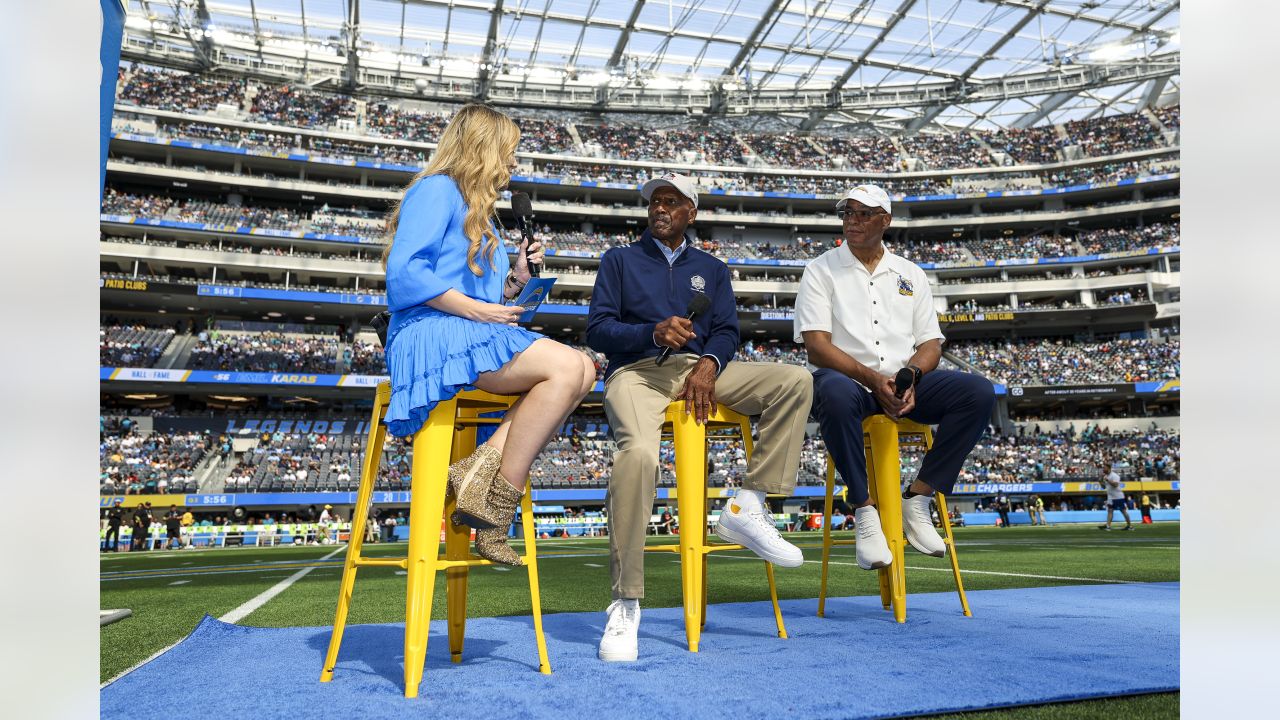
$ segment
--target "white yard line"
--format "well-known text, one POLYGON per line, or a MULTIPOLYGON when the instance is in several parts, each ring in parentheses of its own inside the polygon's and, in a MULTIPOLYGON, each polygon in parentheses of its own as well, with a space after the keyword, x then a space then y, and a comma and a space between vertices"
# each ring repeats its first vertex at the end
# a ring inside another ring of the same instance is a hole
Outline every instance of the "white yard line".
POLYGON ((100 684, 100 690, 104 688, 137 669, 166 653, 182 641, 182 639, 158 651, 152 655, 127 669, 115 676, 100 684))
POLYGON ((180 580, 169 583, 170 587, 171 586, 186 584, 190 582, 189 580, 180 580))
MULTIPOLYGON (((220 621, 233 624, 238 622, 267 603, 317 567, 313 566, 301 569, 257 596, 219 618, 220 621)), ((321 563, 347 550, 345 546, 336 549, 331 553, 321 558, 321 563)))

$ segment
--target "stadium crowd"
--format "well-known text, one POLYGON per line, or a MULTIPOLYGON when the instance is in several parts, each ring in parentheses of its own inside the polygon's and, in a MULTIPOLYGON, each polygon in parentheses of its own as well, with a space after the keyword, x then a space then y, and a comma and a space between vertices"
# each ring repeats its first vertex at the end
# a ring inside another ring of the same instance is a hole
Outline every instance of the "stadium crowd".
POLYGON ((192 350, 188 364, 192 369, 263 372, 290 372, 335 373, 338 354, 338 338, 333 336, 301 335, 267 332, 246 334, 211 330, 200 332, 197 341, 192 350))
POLYGON ((1078 433, 1071 429, 1046 433, 1020 428, 1018 433, 1002 434, 993 428, 980 440, 961 471, 959 482, 1027 482, 1068 478, 1097 478, 1108 461, 1115 462, 1122 477, 1150 477, 1158 479, 1177 479, 1180 471, 1180 436, 1178 432, 1158 429, 1123 431, 1110 431, 1095 424, 1078 433))
POLYGON ((142 434, 128 417, 103 418, 100 442, 100 494, 108 495, 183 493, 196 492, 197 484, 194 474, 196 467, 212 447, 213 440, 208 434, 195 432, 166 434, 162 433, 142 434))
POLYGON ((1140 113, 1114 115, 1070 121, 1063 126, 1072 141, 1082 146, 1085 153, 1094 157, 1100 157, 1138 150, 1163 146, 1158 128, 1146 117, 1140 113))
MULTIPOLYGON (((563 113, 546 118, 517 115, 523 133, 521 151, 559 153, 574 151, 571 124, 587 149, 605 157, 663 161, 686 161, 719 165, 743 165, 753 157, 777 168, 832 169, 837 167, 864 172, 898 172, 908 168, 889 138, 844 134, 838 129, 805 135, 781 128, 773 132, 739 132, 719 126, 654 128, 650 122, 626 116, 587 118, 563 113)), ((294 86, 192 74, 135 66, 128 71, 118 94, 122 102, 164 110, 205 113, 224 103, 242 109, 250 120, 294 127, 328 129, 340 119, 356 120, 356 106, 352 97, 294 86), (248 83, 255 85, 251 101, 246 102, 248 83)), ((1071 121, 1060 126, 964 132, 949 136, 919 134, 902 138, 906 155, 920 159, 930 170, 992 165, 987 147, 1008 154, 1010 164, 1057 162, 1061 146, 1079 144, 1090 157, 1165 146, 1156 126, 1141 112, 1071 121)), ((447 120, 447 112, 432 112, 374 99, 367 104, 361 131, 370 136, 435 143, 447 120)), ((1155 108, 1156 115, 1177 129, 1179 107, 1155 108)), ((383 149, 385 159, 399 162, 413 159, 398 149, 383 149)), ((351 147, 343 147, 343 153, 357 153, 351 147)))
MULTIPOLYGON (((1107 460, 1119 462, 1123 475, 1173 479, 1179 478, 1179 433, 1161 429, 1110 431, 1095 424, 1080 432, 1068 429, 1043 432, 1027 423, 1004 435, 992 426, 963 465, 960 482, 1017 482, 1096 477, 1107 460)), ((357 489, 362 458, 362 437, 341 434, 272 432, 259 435, 255 446, 237 456, 226 455, 227 469, 221 492, 350 492, 357 489)), ((196 492, 191 471, 217 444, 210 434, 153 432, 146 436, 118 430, 105 434, 101 450, 103 495, 196 492)), ((539 457, 530 473, 533 488, 605 488, 611 468, 614 444, 601 417, 573 416, 539 457)), ((739 487, 748 468, 745 448, 736 436, 713 434, 708 438, 709 486, 739 487)), ((401 440, 391 439, 384 448, 376 490, 406 491, 410 484, 412 448, 401 440)), ((820 436, 809 436, 802 446, 799 485, 816 486, 825 482, 826 449, 820 436)), ((674 451, 669 439, 660 447, 660 487, 674 487, 674 451)), ((913 477, 922 456, 918 450, 904 448, 903 477, 913 477)))
POLYGON ((1058 337, 1014 340, 959 340, 948 342, 945 350, 994 380, 1011 385, 1057 385, 1143 382, 1177 379, 1180 375, 1180 342, 1178 338, 1156 339, 1125 339, 1089 340, 1058 337))
POLYGON ((174 328, 152 328, 141 324, 100 326, 100 367, 127 367, 146 368, 153 367, 175 335, 174 328))
POLYGON ((918 133, 904 138, 902 144, 907 155, 921 160, 927 169, 935 170, 969 168, 988 166, 993 164, 990 154, 982 142, 975 136, 965 133, 948 136, 918 133))

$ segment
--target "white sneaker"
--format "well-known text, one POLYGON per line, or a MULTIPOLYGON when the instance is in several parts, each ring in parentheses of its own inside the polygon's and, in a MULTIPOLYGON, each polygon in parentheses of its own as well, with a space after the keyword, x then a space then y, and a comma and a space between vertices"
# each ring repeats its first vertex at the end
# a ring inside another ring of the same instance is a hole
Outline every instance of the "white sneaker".
POLYGON ((781 537, 772 517, 763 506, 744 510, 735 500, 731 500, 719 516, 715 531, 716 536, 727 543, 742 545, 763 559, 778 566, 788 568, 800 567, 804 561, 801 550, 781 537))
POLYGON ((640 618, 640 608, 638 599, 619 599, 614 601, 607 607, 608 620, 599 646, 598 657, 605 662, 636 661, 638 654, 638 646, 637 635, 640 618))
POLYGON ((890 566, 893 559, 882 529, 877 508, 873 506, 855 508, 856 539, 855 547, 858 566, 866 571, 890 566))
POLYGON ((934 528, 930 511, 931 496, 923 495, 915 495, 903 500, 902 507, 904 532, 909 543, 920 553, 935 557, 944 557, 946 550, 945 544, 934 528))

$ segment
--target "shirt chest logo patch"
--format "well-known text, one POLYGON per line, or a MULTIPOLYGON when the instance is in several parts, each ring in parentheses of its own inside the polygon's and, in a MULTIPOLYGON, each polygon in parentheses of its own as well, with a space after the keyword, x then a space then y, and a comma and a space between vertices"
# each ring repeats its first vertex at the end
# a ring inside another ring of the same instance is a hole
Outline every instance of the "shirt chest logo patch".
POLYGON ((899 294, 905 296, 914 296, 914 289, 912 283, 906 278, 902 276, 899 276, 897 284, 899 294))
POLYGON ((701 275, 693 275, 690 280, 691 286, 692 289, 697 292, 703 292, 706 287, 706 281, 701 275))

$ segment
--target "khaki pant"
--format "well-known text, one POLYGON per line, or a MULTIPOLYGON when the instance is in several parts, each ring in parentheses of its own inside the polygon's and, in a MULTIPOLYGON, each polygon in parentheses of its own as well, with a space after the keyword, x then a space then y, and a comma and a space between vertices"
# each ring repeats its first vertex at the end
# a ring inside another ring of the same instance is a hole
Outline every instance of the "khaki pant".
MULTIPOLYGON (((644 598, 644 549, 648 522, 651 517, 659 468, 660 431, 666 408, 683 387, 685 378, 699 358, 689 353, 673 354, 661 368, 656 365, 656 358, 641 359, 618 370, 606 382, 604 408, 617 445, 607 496, 613 598, 644 598)), ((744 488, 771 493, 790 493, 796 485, 804 433, 812 399, 812 377, 804 367, 784 364, 731 362, 718 378, 715 387, 716 401, 741 414, 760 417, 757 427, 759 438, 753 449, 744 488)), ((698 532, 698 525, 685 523, 680 532, 698 532)))

